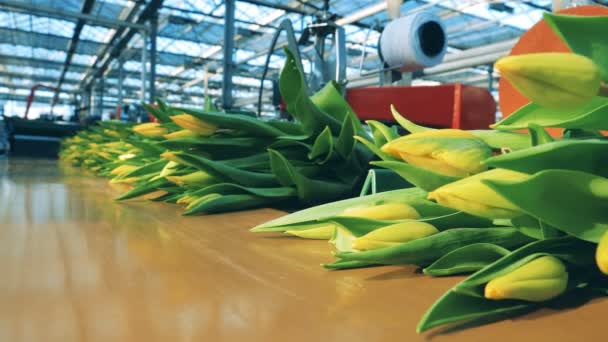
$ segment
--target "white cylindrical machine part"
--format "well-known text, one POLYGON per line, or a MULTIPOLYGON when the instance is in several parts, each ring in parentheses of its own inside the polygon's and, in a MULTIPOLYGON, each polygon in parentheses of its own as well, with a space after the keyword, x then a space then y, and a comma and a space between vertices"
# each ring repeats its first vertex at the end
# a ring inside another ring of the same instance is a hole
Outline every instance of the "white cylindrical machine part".
POLYGON ((391 68, 399 68, 403 71, 412 71, 436 65, 442 62, 447 46, 447 36, 445 32, 445 28, 439 17, 431 12, 424 11, 397 19, 388 24, 383 31, 380 40, 380 52, 383 59, 391 68))

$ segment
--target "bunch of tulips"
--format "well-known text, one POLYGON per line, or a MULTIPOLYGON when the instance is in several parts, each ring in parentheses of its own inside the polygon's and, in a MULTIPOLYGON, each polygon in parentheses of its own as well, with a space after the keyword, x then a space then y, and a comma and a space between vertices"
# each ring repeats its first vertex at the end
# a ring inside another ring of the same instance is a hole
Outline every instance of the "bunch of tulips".
POLYGON ((400 137, 393 128, 375 123, 373 141, 359 135, 358 140, 376 154, 380 161, 371 162, 376 166, 391 169, 415 186, 321 205, 281 217, 253 228, 253 232, 282 232, 301 238, 329 240, 335 249, 335 260, 323 266, 329 269, 345 269, 383 265, 407 264, 420 266, 424 274, 435 277, 467 274, 471 275, 449 290, 425 313, 418 326, 419 332, 441 325, 458 322, 486 322, 526 312, 544 306, 556 307, 570 298, 602 296, 608 293, 608 147, 608 141, 600 130, 608 130, 608 97, 604 97, 608 71, 608 17, 584 17, 546 14, 545 19, 553 29, 569 46, 573 53, 543 53, 505 57, 495 64, 502 75, 531 101, 488 131, 468 131, 422 127, 407 120, 392 107, 394 118, 410 134, 400 137), (559 136, 550 136, 545 127, 563 128, 559 136))

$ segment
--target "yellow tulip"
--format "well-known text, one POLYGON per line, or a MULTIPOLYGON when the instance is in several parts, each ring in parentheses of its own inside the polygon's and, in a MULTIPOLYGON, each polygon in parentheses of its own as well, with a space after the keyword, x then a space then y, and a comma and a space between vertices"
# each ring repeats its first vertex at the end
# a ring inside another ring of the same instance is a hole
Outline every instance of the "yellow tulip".
POLYGON ((364 218, 380 220, 394 220, 415 219, 419 219, 420 216, 416 209, 407 204, 401 203, 387 203, 373 206, 348 208, 338 215, 339 216, 359 217, 364 218))
POLYGON ((112 159, 112 155, 108 154, 110 153, 104 152, 97 152, 97 155, 104 158, 109 160, 112 159))
POLYGON ((495 66, 508 81, 525 96, 533 102, 545 107, 557 109, 569 109, 581 106, 597 95, 601 85, 601 81, 599 69, 590 58, 570 53, 535 53, 537 54, 515 55, 502 58, 496 62, 495 66))
POLYGON ((167 134, 168 130, 159 123, 153 122, 149 122, 147 123, 143 123, 135 126, 131 129, 138 134, 150 137, 160 137, 167 134))
POLYGON ((150 193, 143 195, 142 198, 145 199, 152 200, 158 198, 167 194, 169 192, 162 190, 157 190, 150 193))
POLYGON ((199 135, 194 132, 186 129, 184 129, 163 135, 167 139, 171 139, 184 138, 195 137, 199 135))
POLYGON ((492 280, 486 284, 484 294, 485 298, 494 300, 509 299, 517 299, 535 302, 546 301, 561 295, 566 290, 568 281, 568 274, 565 266, 558 258, 551 256, 542 256, 531 261, 513 271, 492 280))
POLYGON ((309 239, 327 240, 331 239, 334 234, 336 228, 334 224, 327 224, 320 227, 313 228, 302 230, 288 230, 284 233, 295 236, 302 238, 309 239))
POLYGON ((595 257, 596 259, 596 263, 598 267, 602 273, 608 275, 608 230, 602 236, 600 240, 596 249, 596 253, 595 257))
POLYGON ((178 114, 170 117, 172 121, 178 125, 183 128, 204 136, 212 135, 216 131, 218 127, 214 125, 205 122, 199 119, 192 115, 188 114, 178 114))
POLYGON ((175 202, 178 204, 183 204, 188 205, 199 198, 200 197, 189 195, 185 195, 181 197, 175 202))
POLYGON ((130 159, 136 157, 136 154, 132 153, 127 153, 119 155, 118 159, 121 160, 125 160, 130 159))
POLYGON ((108 135, 116 138, 120 138, 120 134, 117 132, 113 130, 107 129, 103 129, 104 133, 108 135))
POLYGON ((210 201, 220 197, 222 197, 222 195, 217 193, 211 193, 197 198, 189 203, 186 208, 189 209, 193 208, 197 206, 202 203, 210 201))
POLYGON ((456 129, 441 129, 415 133, 392 140, 383 146, 381 150, 386 153, 399 158, 413 165, 444 175, 459 177, 465 177, 486 170, 486 166, 482 165, 482 161, 491 156, 491 148, 480 139, 468 132, 456 129))
POLYGON ((410 222, 404 222, 391 225, 380 228, 353 240, 352 244, 352 248, 356 250, 370 250, 393 246, 429 236, 433 235, 439 232, 433 225, 423 222, 412 221, 410 222))
POLYGON ((482 180, 519 180, 529 176, 524 173, 503 169, 494 169, 476 175, 465 178, 438 188, 432 192, 429 193, 428 198, 434 200, 441 205, 462 211, 474 215, 494 219, 503 218, 507 219, 517 217, 523 214, 519 208, 505 199, 488 186, 482 183, 482 180))
POLYGON ((123 164, 113 169, 110 173, 113 175, 120 177, 125 175, 131 172, 136 169, 137 169, 137 166, 127 164, 123 164))
POLYGON ((185 175, 175 176, 166 176, 165 178, 171 182, 179 186, 186 186, 207 185, 211 183, 215 183, 216 179, 211 175, 206 172, 202 171, 196 171, 185 175))

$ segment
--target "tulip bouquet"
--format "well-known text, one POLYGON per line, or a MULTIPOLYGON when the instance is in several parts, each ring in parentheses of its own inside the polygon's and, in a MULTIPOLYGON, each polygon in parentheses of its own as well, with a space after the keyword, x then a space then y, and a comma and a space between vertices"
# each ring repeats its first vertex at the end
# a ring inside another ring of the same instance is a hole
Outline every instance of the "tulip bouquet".
POLYGON ((472 273, 438 300, 423 317, 418 326, 419 332, 445 324, 462 322, 479 324, 527 312, 543 306, 556 308, 573 298, 587 298, 608 294, 608 230, 608 141, 599 130, 608 128, 608 98, 603 96, 608 74, 608 17, 582 17, 546 14, 545 19, 571 49, 573 54, 554 53, 513 56, 501 59, 496 64, 502 75, 532 101, 492 127, 495 131, 468 131, 425 128, 408 121, 392 108, 395 120, 411 134, 400 138, 392 128, 375 124, 374 141, 357 138, 381 159, 371 164, 391 169, 413 184, 414 188, 391 191, 323 205, 285 216, 253 228, 254 232, 282 232, 304 238, 328 239, 335 247, 337 260, 324 266, 331 269, 340 269, 395 264, 411 264, 421 266, 425 275, 440 276, 472 273), (545 127, 565 128, 562 137, 554 138, 545 131, 545 127), (526 128, 527 134, 512 132, 526 128))
POLYGON ((326 202, 352 196, 364 177, 373 153, 355 141, 354 135, 371 140, 349 105, 343 98, 336 83, 329 83, 314 95, 309 96, 302 71, 297 68, 293 55, 286 49, 287 60, 280 76, 280 90, 288 110, 296 122, 276 121, 263 121, 243 114, 217 112, 209 103, 204 110, 169 106, 158 100, 158 107, 146 107, 160 122, 139 124, 103 123, 65 141, 61 154, 62 158, 91 169, 100 175, 112 177, 112 182, 132 184, 132 189, 117 199, 125 200, 141 196, 186 206, 186 214, 223 212, 263 206, 278 205, 289 208, 326 202))

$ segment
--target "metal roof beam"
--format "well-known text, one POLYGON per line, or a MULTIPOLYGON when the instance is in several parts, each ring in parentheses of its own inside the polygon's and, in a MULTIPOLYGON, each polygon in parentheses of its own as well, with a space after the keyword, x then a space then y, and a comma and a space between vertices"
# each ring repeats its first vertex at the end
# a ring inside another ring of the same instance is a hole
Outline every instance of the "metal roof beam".
MULTIPOLYGON (((77 46, 80 38, 80 35, 85 24, 85 19, 78 19, 74 29, 72 37, 68 44, 67 49, 66 57, 56 88, 54 96, 56 100, 61 89, 62 83, 64 82, 65 76, 70 65, 77 46)), ((82 6, 81 11, 82 14, 87 15, 91 12, 95 3, 95 0, 85 0, 82 6)))
MULTIPOLYGON (((81 86, 85 85, 90 86, 92 79, 93 73, 97 74, 99 68, 98 65, 101 61, 108 53, 110 50, 110 46, 121 37, 127 28, 125 27, 119 27, 111 38, 108 43, 96 57, 93 63, 87 71, 81 82, 81 86)), ((139 8, 140 4, 139 2, 136 2, 131 9, 124 20, 124 21, 128 22, 132 22, 139 8)))
POLYGON ((82 13, 60 10, 50 7, 35 5, 31 3, 23 1, 4 0, 0 0, 0 6, 8 8, 14 11, 28 14, 35 13, 58 19, 84 20, 90 23, 98 24, 103 26, 116 28, 123 27, 130 27, 136 29, 142 30, 146 29, 145 25, 135 24, 128 21, 114 20, 101 18, 98 16, 82 13))
MULTIPOLYGON (((52 61, 45 59, 27 57, 23 57, 11 55, 6 55, 0 54, 0 59, 3 65, 27 66, 44 68, 55 69, 62 68, 60 67, 64 64, 61 62, 52 61)), ((82 64, 72 64, 70 68, 76 71, 78 70, 83 71, 85 70, 90 66, 82 64)))
MULTIPOLYGON (((109 53, 104 59, 104 61, 95 74, 94 77, 101 77, 105 71, 110 65, 111 61, 115 58, 120 56, 122 52, 132 38, 138 31, 133 29, 129 29, 121 38, 112 48, 109 53)), ((142 25, 149 19, 153 16, 157 14, 158 9, 162 6, 163 0, 151 0, 148 4, 144 9, 138 19, 137 18, 137 23, 142 25)), ((91 79, 87 82, 90 83, 91 79)))

